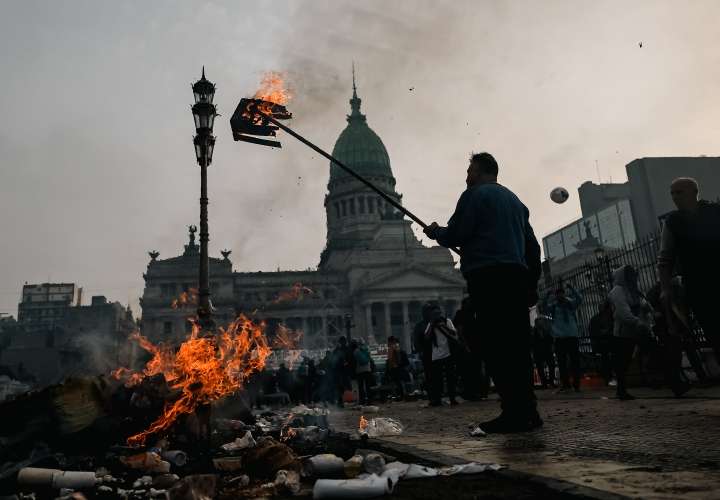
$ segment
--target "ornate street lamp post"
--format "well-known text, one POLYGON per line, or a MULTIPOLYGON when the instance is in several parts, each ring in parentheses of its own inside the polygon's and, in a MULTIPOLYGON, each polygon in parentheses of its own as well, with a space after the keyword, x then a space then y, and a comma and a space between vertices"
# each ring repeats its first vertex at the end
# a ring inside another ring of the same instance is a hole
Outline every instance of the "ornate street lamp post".
POLYGON ((217 115, 213 100, 216 86, 205 78, 203 66, 201 79, 192 85, 195 103, 192 107, 196 130, 194 144, 197 161, 200 167, 201 173, 200 220, 200 253, 198 306, 197 313, 201 328, 207 332, 214 331, 214 323, 211 317, 208 244, 209 238, 208 220, 207 169, 211 163, 216 138, 213 135, 214 120, 217 115))

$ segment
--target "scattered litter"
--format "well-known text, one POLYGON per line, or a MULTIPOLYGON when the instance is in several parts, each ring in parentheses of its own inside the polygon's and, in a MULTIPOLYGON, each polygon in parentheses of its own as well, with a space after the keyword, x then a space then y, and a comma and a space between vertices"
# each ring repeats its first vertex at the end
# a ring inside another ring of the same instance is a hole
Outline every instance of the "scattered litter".
POLYGON ((213 459, 213 464, 216 469, 220 471, 229 472, 233 472, 242 469, 243 461, 242 457, 221 457, 213 459))
POLYGON ((167 473, 170 471, 170 463, 163 460, 158 453, 150 451, 134 455, 120 457, 120 462, 132 469, 144 470, 148 472, 167 473))
POLYGON ((283 490, 283 489, 294 495, 298 493, 301 488, 300 479, 300 475, 295 471, 279 470, 276 475, 274 484, 278 489, 283 490))
POLYGON ((175 474, 161 474, 154 477, 152 481, 152 487, 159 489, 167 489, 171 487, 180 480, 179 476, 175 474))
POLYGON ((360 411, 364 413, 378 413, 380 409, 378 406, 360 406, 360 411))
POLYGON ((303 463, 303 475, 312 478, 337 478, 345 476, 345 461, 341 458, 333 454, 322 454, 311 457, 303 463))
POLYGON ((361 415, 361 421, 359 429, 360 434, 364 434, 370 437, 378 437, 396 435, 400 435, 403 431, 403 425, 397 420, 386 417, 379 417, 368 420, 365 420, 361 415))
POLYGON ((347 479, 343 480, 323 479, 316 480, 313 490, 313 498, 317 500, 324 499, 362 499, 383 496, 392 492, 394 485, 393 481, 388 478, 375 475, 371 475, 362 479, 347 479))
POLYGON ((470 436, 473 437, 483 437, 488 436, 486 432, 482 430, 480 426, 476 426, 475 428, 470 431, 470 436))
POLYGON ((380 475, 385 469, 386 464, 384 458, 380 454, 374 453, 365 456, 363 462, 363 469, 366 473, 380 475))
POLYGON ((439 475, 447 476, 459 474, 475 474, 489 471, 496 471, 502 469, 501 465, 493 463, 482 464, 482 463, 471 462, 466 464, 456 465, 439 469, 438 470, 439 475))
POLYGON ((151 476, 142 476, 133 483, 133 488, 137 489, 140 488, 146 487, 151 485, 153 480, 151 476))
POLYGON ((364 457, 360 455, 355 455, 349 459, 345 461, 344 468, 345 477, 352 479, 357 477, 363 470, 363 465, 364 457))
POLYGON ((95 472, 91 471, 63 471, 55 469, 50 469, 26 467, 19 471, 17 480, 19 484, 41 486, 50 486, 56 489, 68 488, 69 489, 80 489, 93 488, 102 482, 102 479, 97 477, 95 472))
POLYGON ((233 442, 227 443, 222 445, 221 448, 226 451, 234 451, 246 449, 255 447, 257 444, 250 431, 247 431, 242 438, 236 438, 233 442))
POLYGON ((162 458, 177 467, 182 467, 186 465, 188 461, 188 456, 184 451, 178 450, 169 450, 161 454, 162 458))

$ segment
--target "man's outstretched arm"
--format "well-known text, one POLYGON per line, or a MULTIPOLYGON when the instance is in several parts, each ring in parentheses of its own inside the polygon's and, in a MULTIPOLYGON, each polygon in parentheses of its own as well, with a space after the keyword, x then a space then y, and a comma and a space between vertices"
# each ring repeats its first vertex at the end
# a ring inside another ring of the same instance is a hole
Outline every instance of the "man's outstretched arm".
POLYGON ((472 233, 475 225, 476 212, 473 208, 469 190, 466 190, 459 199, 454 213, 449 220, 447 227, 443 227, 434 222, 424 230, 425 234, 432 239, 437 241, 443 247, 452 247, 457 246, 462 247, 472 237, 472 233))

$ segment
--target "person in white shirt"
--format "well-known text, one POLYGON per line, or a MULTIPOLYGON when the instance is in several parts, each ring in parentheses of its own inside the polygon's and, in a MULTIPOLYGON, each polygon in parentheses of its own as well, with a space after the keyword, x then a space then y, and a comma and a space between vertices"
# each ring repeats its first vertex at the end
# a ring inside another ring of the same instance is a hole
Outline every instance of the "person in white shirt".
POLYGON ((428 323, 425 330, 426 344, 431 351, 431 360, 428 388, 430 401, 428 406, 435 407, 442 405, 443 384, 445 383, 451 406, 457 405, 456 394, 456 370, 453 352, 457 347, 459 341, 456 330, 451 320, 444 317, 439 306, 433 306, 428 323))

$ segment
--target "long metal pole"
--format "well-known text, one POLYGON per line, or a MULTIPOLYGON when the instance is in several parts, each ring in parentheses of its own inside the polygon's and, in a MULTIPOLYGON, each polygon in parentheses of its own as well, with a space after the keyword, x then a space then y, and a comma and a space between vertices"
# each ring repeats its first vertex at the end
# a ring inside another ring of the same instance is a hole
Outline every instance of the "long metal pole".
POLYGON ((202 158, 201 169, 200 225, 200 254, 199 279, 198 315, 201 326, 205 329, 211 327, 210 293, 209 286, 209 266, 208 243, 209 239, 208 216, 207 173, 207 158, 202 158))
MULTIPOLYGON (((335 158, 285 125, 268 114, 257 111, 264 116, 272 123, 295 138, 332 162, 372 190, 379 194, 385 200, 410 218, 424 229, 428 227, 428 225, 375 185, 335 158)), ((452 246, 448 248, 457 254, 461 255, 460 250, 452 246)))

